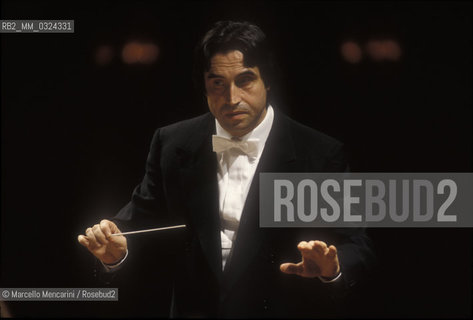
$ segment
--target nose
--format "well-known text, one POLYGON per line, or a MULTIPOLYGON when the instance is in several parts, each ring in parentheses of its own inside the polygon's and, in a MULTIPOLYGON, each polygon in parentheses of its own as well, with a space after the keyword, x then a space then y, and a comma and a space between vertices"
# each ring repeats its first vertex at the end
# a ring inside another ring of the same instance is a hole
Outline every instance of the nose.
POLYGON ((227 89, 226 96, 227 103, 232 106, 237 106, 241 101, 241 97, 240 90, 236 85, 232 83, 227 89))

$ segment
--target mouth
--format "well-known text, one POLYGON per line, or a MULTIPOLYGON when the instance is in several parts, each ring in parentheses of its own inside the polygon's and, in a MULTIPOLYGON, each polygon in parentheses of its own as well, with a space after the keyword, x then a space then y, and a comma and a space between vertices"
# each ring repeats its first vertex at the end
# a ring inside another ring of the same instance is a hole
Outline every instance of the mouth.
POLYGON ((226 117, 232 120, 236 120, 244 118, 247 114, 247 112, 243 111, 235 111, 227 113, 226 112, 225 117, 226 117))

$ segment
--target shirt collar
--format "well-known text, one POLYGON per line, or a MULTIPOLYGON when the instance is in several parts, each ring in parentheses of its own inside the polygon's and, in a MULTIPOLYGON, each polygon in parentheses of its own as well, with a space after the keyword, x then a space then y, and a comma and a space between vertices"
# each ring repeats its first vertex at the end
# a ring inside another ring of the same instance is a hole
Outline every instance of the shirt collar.
MULTIPOLYGON (((273 122, 274 117, 274 113, 273 109, 271 105, 269 105, 265 116, 261 123, 255 128, 251 131, 245 135, 241 137, 241 140, 255 139, 259 139, 258 150, 258 156, 261 155, 263 149, 270 132, 273 122)), ((216 126, 216 135, 230 139, 232 138, 232 135, 225 130, 219 123, 215 118, 216 126)))

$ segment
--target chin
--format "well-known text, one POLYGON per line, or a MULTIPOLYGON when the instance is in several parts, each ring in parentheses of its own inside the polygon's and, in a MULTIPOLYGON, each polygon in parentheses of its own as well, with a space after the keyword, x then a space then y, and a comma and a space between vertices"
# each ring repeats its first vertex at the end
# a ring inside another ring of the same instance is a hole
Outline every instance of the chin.
POLYGON ((234 131, 238 131, 245 130, 246 126, 246 125, 243 124, 242 121, 234 121, 228 125, 228 128, 234 131))

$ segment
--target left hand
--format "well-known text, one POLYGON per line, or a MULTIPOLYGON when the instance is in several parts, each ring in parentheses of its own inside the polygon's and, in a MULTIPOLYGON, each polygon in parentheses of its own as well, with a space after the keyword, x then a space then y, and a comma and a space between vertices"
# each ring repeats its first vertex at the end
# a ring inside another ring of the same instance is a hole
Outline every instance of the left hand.
POLYGON ((284 263, 280 265, 280 270, 285 273, 298 275, 302 277, 311 278, 322 276, 323 277, 332 278, 337 276, 340 272, 340 267, 336 247, 331 244, 328 248, 325 242, 321 241, 309 241, 311 242, 301 241, 297 247, 301 253, 302 257, 302 261, 296 264, 292 263, 284 263))

